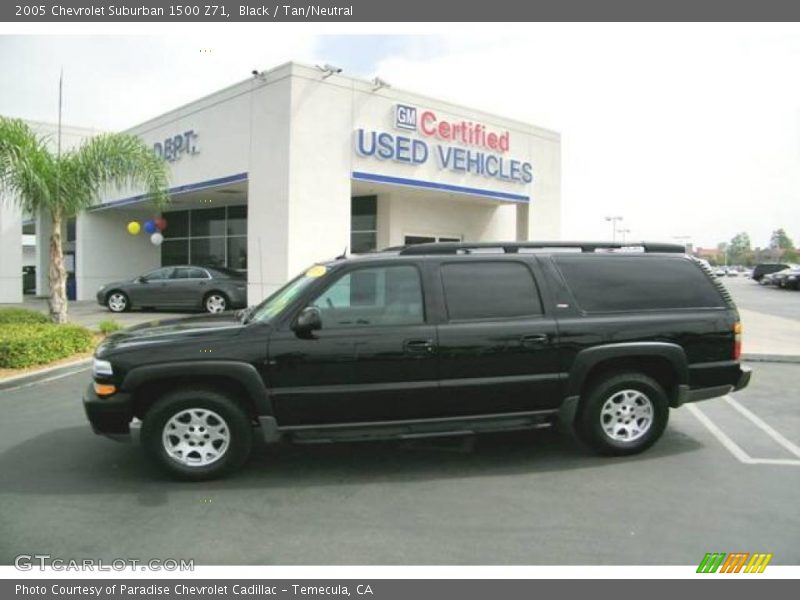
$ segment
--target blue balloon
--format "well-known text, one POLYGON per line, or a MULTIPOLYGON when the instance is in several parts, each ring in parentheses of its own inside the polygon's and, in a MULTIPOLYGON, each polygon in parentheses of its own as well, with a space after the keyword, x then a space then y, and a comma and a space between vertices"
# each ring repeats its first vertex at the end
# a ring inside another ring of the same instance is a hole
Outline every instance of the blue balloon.
POLYGON ((155 224, 154 220, 147 220, 144 224, 144 229, 146 233, 151 234, 156 232, 157 230, 156 224, 155 224))

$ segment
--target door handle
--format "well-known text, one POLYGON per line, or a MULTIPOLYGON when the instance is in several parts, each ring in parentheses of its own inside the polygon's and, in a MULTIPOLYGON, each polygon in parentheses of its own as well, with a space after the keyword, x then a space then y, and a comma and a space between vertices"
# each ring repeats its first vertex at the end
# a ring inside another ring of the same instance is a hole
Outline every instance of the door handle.
POLYGON ((403 345, 404 351, 410 354, 429 354, 433 352, 435 347, 434 346, 433 340, 428 339, 424 340, 406 340, 403 345))
POLYGON ((537 347, 545 344, 549 342, 549 334, 532 334, 530 335, 525 335, 521 337, 521 342, 523 347, 537 347))

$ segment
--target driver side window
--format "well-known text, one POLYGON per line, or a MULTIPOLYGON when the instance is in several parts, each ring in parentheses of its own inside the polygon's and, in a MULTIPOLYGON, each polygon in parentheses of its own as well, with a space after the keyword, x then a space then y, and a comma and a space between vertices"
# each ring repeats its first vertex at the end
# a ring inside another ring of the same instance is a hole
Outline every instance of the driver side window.
POLYGON ((142 277, 147 281, 157 281, 169 279, 174 269, 170 267, 171 268, 164 268, 155 270, 150 272, 142 277))
POLYGON ((424 310, 421 283, 419 273, 414 266, 395 266, 358 269, 345 274, 338 279, 310 304, 320 310, 323 329, 344 327, 401 325, 424 324, 424 310))

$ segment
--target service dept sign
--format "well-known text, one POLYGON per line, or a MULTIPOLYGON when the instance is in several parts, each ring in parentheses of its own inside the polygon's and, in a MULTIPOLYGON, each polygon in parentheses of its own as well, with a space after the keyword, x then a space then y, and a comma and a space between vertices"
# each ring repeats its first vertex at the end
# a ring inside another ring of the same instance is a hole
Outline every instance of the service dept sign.
POLYGON ((403 104, 396 104, 394 112, 394 125, 397 130, 409 131, 408 135, 357 128, 355 138, 355 151, 362 157, 390 160, 415 166, 425 164, 430 160, 435 160, 440 169, 486 177, 513 183, 528 184, 533 181, 532 163, 515 159, 509 156, 511 149, 511 136, 509 130, 499 130, 471 121, 445 119, 434 111, 403 104))
POLYGON ((171 162, 178 160, 186 155, 194 155, 200 153, 197 144, 198 135, 195 130, 191 129, 184 132, 169 137, 161 141, 154 143, 153 150, 158 157, 171 162))

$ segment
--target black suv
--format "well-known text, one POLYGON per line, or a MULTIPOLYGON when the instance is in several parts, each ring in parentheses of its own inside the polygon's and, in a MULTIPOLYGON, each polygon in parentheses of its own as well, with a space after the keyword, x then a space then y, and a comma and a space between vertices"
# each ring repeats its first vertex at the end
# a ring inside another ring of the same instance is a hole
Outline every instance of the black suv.
POLYGON ((237 313, 159 321, 112 334, 96 351, 92 382, 83 401, 94 431, 114 437, 129 435, 135 421, 145 449, 170 472, 189 479, 212 478, 240 466, 247 459, 254 434, 271 443, 283 438, 296 442, 347 441, 381 438, 408 438, 542 427, 561 419, 598 453, 629 455, 648 448, 662 435, 671 407, 726 394, 749 384, 750 370, 740 365, 741 331, 737 310, 722 283, 676 244, 519 243, 429 243, 317 264, 298 276, 257 306, 237 313))

